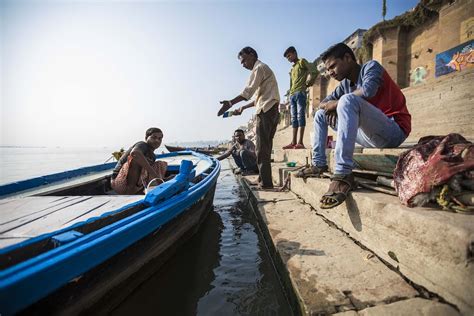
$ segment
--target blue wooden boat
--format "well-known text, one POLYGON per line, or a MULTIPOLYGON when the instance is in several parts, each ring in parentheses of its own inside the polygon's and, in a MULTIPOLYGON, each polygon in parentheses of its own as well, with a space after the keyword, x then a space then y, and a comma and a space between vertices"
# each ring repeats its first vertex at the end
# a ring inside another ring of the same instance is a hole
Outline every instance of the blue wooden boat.
POLYGON ((220 163, 213 157, 190 151, 157 155, 157 159, 168 161, 168 173, 177 175, 144 195, 116 196, 110 188, 110 175, 116 163, 111 163, 74 170, 0 186, 0 312, 2 316, 20 312, 76 314, 98 306, 104 311, 109 310, 145 279, 174 252, 176 248, 194 233, 211 209, 217 180, 220 170, 220 163))

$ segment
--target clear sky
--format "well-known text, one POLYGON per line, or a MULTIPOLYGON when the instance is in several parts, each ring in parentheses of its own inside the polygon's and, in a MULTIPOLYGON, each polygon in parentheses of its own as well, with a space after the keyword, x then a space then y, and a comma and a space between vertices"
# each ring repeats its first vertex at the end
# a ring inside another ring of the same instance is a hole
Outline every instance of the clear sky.
MULTIPOLYGON (((290 63, 283 57, 284 50, 291 45, 296 47, 300 56, 312 61, 332 44, 343 40, 358 28, 369 28, 381 20, 382 0, 240 1, 42 1, 0 0, 0 145, 36 146, 101 147, 125 147, 144 137, 144 131, 151 126, 160 127, 164 132, 164 142, 229 139, 234 129, 248 121, 254 110, 248 110, 240 117, 223 118, 215 116, 219 108, 219 100, 231 99, 241 92, 250 73, 241 66, 237 58, 238 51, 245 46, 251 46, 257 50, 260 59, 272 68, 277 78, 282 98, 288 88, 290 63)), ((387 20, 408 10, 417 4, 418 0, 387 0, 387 20)))

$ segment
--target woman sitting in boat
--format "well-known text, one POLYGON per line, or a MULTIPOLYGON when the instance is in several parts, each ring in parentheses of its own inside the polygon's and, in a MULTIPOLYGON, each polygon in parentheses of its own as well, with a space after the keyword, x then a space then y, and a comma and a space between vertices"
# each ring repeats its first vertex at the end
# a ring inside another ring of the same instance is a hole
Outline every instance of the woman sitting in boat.
POLYGON ((153 127, 148 129, 145 134, 145 141, 139 141, 129 148, 122 156, 118 162, 113 172, 111 184, 113 189, 116 193, 125 195, 130 194, 141 194, 151 180, 158 179, 157 181, 162 183, 167 169, 167 163, 163 161, 155 161, 155 156, 154 151, 161 145, 163 137, 162 131, 158 128, 153 127))

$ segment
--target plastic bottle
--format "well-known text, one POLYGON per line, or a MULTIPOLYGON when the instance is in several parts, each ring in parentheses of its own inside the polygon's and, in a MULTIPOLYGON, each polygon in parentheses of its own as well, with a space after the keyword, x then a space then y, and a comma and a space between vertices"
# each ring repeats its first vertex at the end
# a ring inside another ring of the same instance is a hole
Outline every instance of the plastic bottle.
POLYGON ((227 118, 228 117, 233 116, 234 112, 235 111, 226 111, 228 112, 224 112, 223 117, 223 118, 227 118))

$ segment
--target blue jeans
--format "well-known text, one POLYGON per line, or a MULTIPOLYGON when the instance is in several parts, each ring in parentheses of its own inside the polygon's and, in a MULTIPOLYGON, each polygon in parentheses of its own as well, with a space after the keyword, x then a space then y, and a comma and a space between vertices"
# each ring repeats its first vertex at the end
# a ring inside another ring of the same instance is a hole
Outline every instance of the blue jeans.
POLYGON ((256 157, 255 154, 247 150, 240 150, 240 152, 238 151, 232 153, 232 157, 233 157, 236 164, 242 171, 254 171, 258 170, 257 165, 256 157))
MULTIPOLYGON (((339 99, 337 109, 337 128, 333 129, 338 132, 335 151, 335 174, 347 174, 351 173, 354 166, 353 159, 353 155, 356 142, 364 147, 393 148, 398 147, 407 137, 403 131, 393 119, 388 117, 380 110, 362 98, 351 94, 345 94, 339 99)), ((318 110, 315 115, 314 120, 313 165, 321 167, 327 165, 325 150, 327 134, 328 134, 328 124, 323 110, 318 110)))
POLYGON ((304 127, 306 124, 305 120, 306 102, 307 97, 305 92, 296 92, 290 96, 290 103, 291 123, 293 128, 302 127, 304 127))

